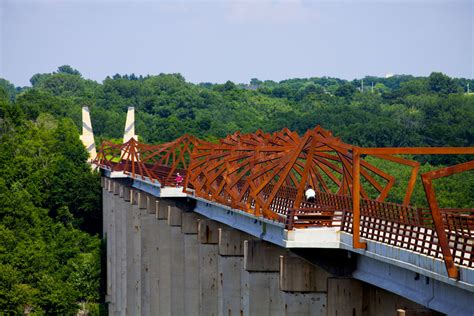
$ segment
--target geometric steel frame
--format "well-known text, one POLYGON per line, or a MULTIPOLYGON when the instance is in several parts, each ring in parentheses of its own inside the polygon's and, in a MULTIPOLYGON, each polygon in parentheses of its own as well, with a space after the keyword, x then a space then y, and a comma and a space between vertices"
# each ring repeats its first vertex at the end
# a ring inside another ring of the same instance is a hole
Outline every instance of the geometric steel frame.
POLYGON ((152 182, 159 180, 162 185, 173 184, 173 174, 178 170, 185 173, 192 150, 197 144, 205 143, 192 136, 186 134, 174 141, 167 143, 156 145, 148 145, 140 143, 133 138, 123 144, 119 145, 108 142, 104 142, 98 151, 97 157, 94 161, 96 164, 107 167, 112 171, 122 171, 126 174, 130 174, 134 179, 137 175, 136 170, 143 180, 146 175, 152 182), (166 174, 159 174, 157 169, 166 167, 166 174))
MULTIPOLYGON (((177 170, 184 173, 184 189, 193 188, 195 195, 270 219, 283 221, 289 210, 327 209, 329 205, 305 202, 303 198, 307 185, 312 185, 320 196, 333 196, 342 201, 332 205, 333 212, 352 213, 353 248, 366 248, 366 243, 360 241, 361 201, 379 203, 384 201, 395 182, 394 177, 361 159, 361 155, 369 155, 412 167, 402 206, 408 208, 420 166, 418 162, 395 156, 407 154, 474 154, 474 147, 450 148, 441 147, 423 148, 363 148, 344 143, 329 131, 318 126, 301 136, 287 128, 271 134, 260 131, 248 134, 235 133, 215 143, 206 142, 189 135, 185 135, 172 142, 156 145, 142 144, 132 138, 126 143, 119 145, 108 142, 103 143, 94 162, 113 171, 121 171, 132 176, 148 177, 152 182, 158 179, 163 186, 174 185, 173 176, 177 170), (379 193, 376 197, 369 197, 368 190, 379 193)), ((466 163, 423 174, 422 179, 440 248, 450 277, 457 278, 458 274, 450 249, 440 210, 435 195, 432 180, 452 174, 474 169, 474 160, 466 163)))
MULTIPOLYGON (((354 147, 353 153, 355 157, 353 169, 355 175, 353 185, 354 190, 353 201, 353 244, 354 248, 365 248, 366 244, 360 241, 360 196, 356 194, 360 186, 360 181, 358 175, 358 169, 360 165, 360 155, 362 154, 378 156, 383 155, 390 155, 409 154, 413 155, 430 154, 474 154, 474 147, 441 147, 395 148, 366 148, 354 147)), ((455 267, 453 257, 449 248, 448 242, 442 221, 440 210, 435 197, 434 189, 432 186, 431 180, 457 173, 473 169, 474 167, 474 161, 470 161, 465 163, 422 174, 422 179, 427 199, 429 205, 445 263, 449 277, 457 279, 459 276, 458 269, 455 267)), ((410 178, 409 188, 413 189, 414 183, 410 178)))
MULTIPOLYGON (((300 137, 294 132, 284 129, 271 135, 258 131, 254 134, 245 134, 235 133, 215 144, 208 143, 202 146, 196 146, 188 172, 190 176, 184 186, 192 183, 196 195, 226 204, 272 219, 282 219, 271 207, 280 190, 290 187, 297 189, 292 206, 298 207, 302 202, 302 197, 307 184, 326 192, 329 188, 323 175, 337 186, 337 194, 351 195, 352 185, 352 146, 344 143, 338 138, 333 137, 331 133, 319 126, 300 137)), ((376 201, 384 201, 395 181, 395 178, 363 160, 362 176, 380 193, 376 201), (370 173, 377 175, 386 181, 385 185, 380 184, 370 173)), ((369 197, 363 188, 360 193, 363 198, 369 197)), ((396 162, 408 163, 401 158, 396 162)))
POLYGON ((433 171, 422 174, 422 180, 428 202, 430 207, 436 230, 439 240, 445 263, 449 277, 457 279, 459 276, 459 272, 457 268, 454 264, 453 254, 450 251, 445 229, 443 225, 443 221, 432 181, 433 180, 474 169, 474 161, 467 162, 433 171))

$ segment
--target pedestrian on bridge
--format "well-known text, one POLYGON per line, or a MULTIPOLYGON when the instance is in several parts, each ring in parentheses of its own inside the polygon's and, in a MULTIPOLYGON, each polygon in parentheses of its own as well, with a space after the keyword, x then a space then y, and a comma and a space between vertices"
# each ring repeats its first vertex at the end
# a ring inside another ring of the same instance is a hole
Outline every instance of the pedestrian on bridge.
POLYGON ((180 175, 179 171, 176 175, 176 180, 175 178, 176 183, 176 187, 178 188, 181 187, 183 179, 184 178, 180 175))
POLYGON ((307 201, 313 203, 315 202, 315 192, 311 185, 310 184, 307 188, 307 190, 305 192, 305 196, 307 201))

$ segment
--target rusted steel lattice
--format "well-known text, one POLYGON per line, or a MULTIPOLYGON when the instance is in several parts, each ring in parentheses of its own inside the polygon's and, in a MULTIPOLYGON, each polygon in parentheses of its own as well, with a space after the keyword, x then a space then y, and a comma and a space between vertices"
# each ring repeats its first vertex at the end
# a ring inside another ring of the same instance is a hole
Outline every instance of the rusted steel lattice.
POLYGON ((186 176, 187 168, 189 164, 190 156, 194 146, 204 142, 194 137, 186 134, 174 141, 157 145, 149 145, 141 143, 132 138, 128 142, 119 145, 108 142, 104 142, 98 151, 98 155, 94 162, 96 164, 111 171, 121 171, 133 177, 139 177, 143 179, 147 178, 152 182, 157 181, 163 186, 175 186, 175 174, 178 172, 184 177, 186 176))
POLYGON ((295 132, 285 129, 271 134, 260 131, 248 134, 233 133, 215 143, 205 142, 186 134, 173 142, 157 145, 148 145, 140 143, 133 139, 121 146, 105 142, 99 150, 95 163, 110 171, 121 171, 132 176, 160 182, 162 186, 175 186, 174 177, 177 171, 185 177, 184 190, 190 194, 273 220, 285 222, 287 229, 324 226, 335 227, 353 235, 353 248, 365 248, 366 244, 361 238, 381 242, 444 260, 450 277, 457 278, 459 273, 455 264, 474 267, 474 213, 472 209, 443 209, 438 206, 432 183, 433 179, 474 169, 474 161, 421 175, 430 209, 413 207, 410 203, 420 167, 418 162, 398 156, 401 155, 434 154, 474 154, 474 148, 362 148, 345 143, 328 131, 318 126, 301 136, 295 132), (402 204, 390 203, 386 200, 396 181, 394 176, 364 160, 367 155, 412 168, 406 187, 402 204), (304 192, 310 184, 316 191, 315 203, 306 202, 304 192))
MULTIPOLYGON (((305 190, 309 184, 317 191, 333 193, 337 195, 351 195, 353 178, 352 146, 344 143, 329 132, 318 126, 301 137, 297 134, 286 129, 273 134, 267 134, 260 131, 254 134, 243 135, 236 133, 222 140, 217 144, 206 144, 195 148, 189 170, 190 176, 188 180, 193 186, 197 196, 217 201, 221 203, 272 219, 282 219, 281 215, 286 215, 288 209, 305 207, 306 203, 303 198, 305 190)), ((360 173, 364 181, 364 185, 374 193, 371 197, 362 186, 359 194, 364 198, 372 198, 376 201, 383 201, 387 196, 395 181, 393 176, 362 160, 360 173)), ((403 158, 394 157, 388 160, 409 164, 403 158)), ((409 201, 413 187, 407 189, 406 200, 409 201)), ((414 171, 419 166, 414 162, 414 171)))

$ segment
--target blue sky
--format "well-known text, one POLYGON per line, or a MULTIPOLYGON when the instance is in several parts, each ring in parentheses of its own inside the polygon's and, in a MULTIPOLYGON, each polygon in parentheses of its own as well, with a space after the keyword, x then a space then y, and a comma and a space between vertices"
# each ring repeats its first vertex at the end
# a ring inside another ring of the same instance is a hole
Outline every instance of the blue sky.
POLYGON ((387 73, 422 75, 428 75, 433 71, 441 71, 451 76, 474 78, 473 1, 392 1, 388 0, 370 1, 269 1, 263 0, 241 1, 116 1, 0 0, 0 76, 18 85, 29 85, 29 79, 34 73, 53 72, 59 65, 68 64, 78 69, 85 77, 101 82, 107 75, 130 73, 141 74, 180 73, 191 82, 248 82, 252 78, 279 80, 297 77, 330 76, 351 79, 371 75, 383 76, 387 73))

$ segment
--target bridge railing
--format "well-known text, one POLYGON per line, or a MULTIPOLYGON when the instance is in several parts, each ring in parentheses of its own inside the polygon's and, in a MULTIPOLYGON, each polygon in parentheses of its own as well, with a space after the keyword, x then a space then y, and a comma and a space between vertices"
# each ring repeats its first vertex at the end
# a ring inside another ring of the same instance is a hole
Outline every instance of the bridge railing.
POLYGON ((303 208, 292 208, 288 210, 285 222, 285 229, 289 230, 316 227, 337 227, 341 228, 346 219, 347 213, 351 211, 348 209, 343 209, 339 210, 332 207, 316 206, 315 207, 303 208))
MULTIPOLYGON (((431 210, 426 208, 419 208, 393 203, 368 200, 361 200, 360 237, 416 252, 435 258, 444 259, 431 210)), ((306 203, 304 207, 288 209, 285 220, 286 229, 318 227, 338 227, 342 231, 353 234, 353 215, 350 197, 341 196, 324 192, 316 192, 316 203, 306 203)), ((456 264, 467 267, 474 268, 474 209, 441 209, 444 231, 448 240, 448 245, 456 264)))

